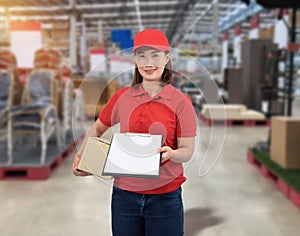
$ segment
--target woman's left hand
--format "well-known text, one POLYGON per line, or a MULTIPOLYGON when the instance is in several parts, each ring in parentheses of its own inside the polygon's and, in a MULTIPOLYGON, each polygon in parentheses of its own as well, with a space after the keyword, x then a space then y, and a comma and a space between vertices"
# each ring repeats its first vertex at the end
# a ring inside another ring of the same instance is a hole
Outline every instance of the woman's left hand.
POLYGON ((167 146, 162 146, 164 147, 158 148, 158 152, 161 152, 162 153, 161 162, 163 162, 169 160, 173 158, 177 152, 177 150, 173 150, 171 147, 167 146))

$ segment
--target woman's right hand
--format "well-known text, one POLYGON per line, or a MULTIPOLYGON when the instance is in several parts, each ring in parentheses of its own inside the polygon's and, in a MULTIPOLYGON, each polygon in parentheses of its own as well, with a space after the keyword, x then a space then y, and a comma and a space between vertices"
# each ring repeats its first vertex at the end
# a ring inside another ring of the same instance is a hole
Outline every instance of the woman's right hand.
POLYGON ((83 152, 83 148, 85 145, 89 137, 101 137, 101 136, 109 127, 104 125, 100 120, 101 119, 97 119, 97 120, 91 129, 86 134, 82 144, 81 149, 79 149, 75 155, 73 162, 73 174, 77 176, 88 176, 93 175, 89 173, 84 171, 78 170, 78 166, 81 158, 80 152, 81 154, 83 152))
POLYGON ((80 156, 78 153, 76 153, 73 161, 73 174, 76 176, 90 176, 91 174, 87 172, 79 170, 78 167, 81 157, 80 156))

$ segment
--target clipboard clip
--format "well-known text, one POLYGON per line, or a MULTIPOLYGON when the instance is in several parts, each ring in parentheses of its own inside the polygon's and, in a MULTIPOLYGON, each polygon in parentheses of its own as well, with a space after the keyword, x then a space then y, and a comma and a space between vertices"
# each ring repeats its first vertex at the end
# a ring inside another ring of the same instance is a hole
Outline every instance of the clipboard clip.
POLYGON ((137 136, 142 137, 151 137, 151 134, 143 133, 133 133, 127 132, 126 131, 125 136, 133 137, 137 136))

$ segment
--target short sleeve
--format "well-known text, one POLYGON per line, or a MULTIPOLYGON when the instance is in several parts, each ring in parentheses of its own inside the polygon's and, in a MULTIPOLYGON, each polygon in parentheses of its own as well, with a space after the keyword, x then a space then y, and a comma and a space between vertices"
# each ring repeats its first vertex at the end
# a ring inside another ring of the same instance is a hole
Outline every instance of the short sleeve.
POLYGON ((125 89, 120 89, 122 90, 119 90, 110 98, 105 106, 101 112, 98 117, 101 122, 105 125, 109 127, 110 127, 120 122, 119 120, 118 105, 118 98, 121 96, 119 95, 125 91, 125 89))
POLYGON ((177 128, 176 133, 177 131, 177 137, 192 137, 196 136, 196 122, 194 109, 191 101, 189 97, 185 96, 178 105, 177 112, 177 128))

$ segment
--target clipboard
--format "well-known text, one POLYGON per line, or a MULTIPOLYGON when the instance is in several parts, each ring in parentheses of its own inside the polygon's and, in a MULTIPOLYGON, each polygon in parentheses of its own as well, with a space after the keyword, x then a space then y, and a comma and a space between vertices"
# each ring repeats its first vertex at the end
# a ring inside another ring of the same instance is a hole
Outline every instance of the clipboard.
POLYGON ((157 149, 162 146, 163 139, 162 135, 154 135, 142 133, 115 133, 112 138, 111 143, 104 166, 102 174, 104 176, 125 176, 129 177, 152 178, 160 178, 160 171, 161 153, 157 153, 157 149))
POLYGON ((82 155, 80 161, 78 165, 78 169, 89 173, 105 179, 111 179, 114 177, 108 175, 104 176, 102 174, 103 167, 105 163, 106 158, 110 145, 108 142, 101 139, 97 137, 89 137, 87 141, 82 155))

